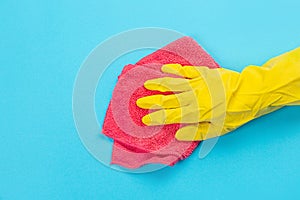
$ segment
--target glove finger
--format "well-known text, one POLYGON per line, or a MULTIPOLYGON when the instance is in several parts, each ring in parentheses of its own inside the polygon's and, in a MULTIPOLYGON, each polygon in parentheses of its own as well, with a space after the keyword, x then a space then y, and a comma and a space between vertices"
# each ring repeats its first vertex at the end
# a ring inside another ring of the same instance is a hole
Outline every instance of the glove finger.
POLYGON ((141 121, 146 125, 150 126, 167 124, 184 123, 196 123, 200 121, 200 116, 199 114, 200 112, 192 106, 187 106, 183 107, 170 109, 164 109, 156 111, 144 116, 141 121))
POLYGON ((205 70, 208 70, 208 68, 204 66, 183 66, 179 64, 165 64, 167 65, 163 65, 161 69, 163 72, 176 75, 187 78, 196 78, 201 77, 201 73, 205 70))
POLYGON ((191 91, 187 91, 189 92, 184 92, 176 94, 168 95, 161 95, 163 94, 154 95, 143 97, 138 99, 136 103, 138 107, 145 109, 158 109, 165 108, 163 109, 177 108, 185 106, 190 104, 193 99, 192 98, 193 92, 191 91))
POLYGON ((149 90, 165 92, 170 92, 168 91, 176 92, 180 92, 185 91, 192 90, 192 87, 190 81, 187 79, 181 78, 163 77, 164 78, 160 78, 148 80, 144 83, 144 87, 149 90))
POLYGON ((177 131, 175 136, 177 140, 182 141, 201 141, 207 139, 206 136, 207 135, 211 125, 209 122, 203 122, 198 124, 192 125, 188 125, 181 128, 177 131))

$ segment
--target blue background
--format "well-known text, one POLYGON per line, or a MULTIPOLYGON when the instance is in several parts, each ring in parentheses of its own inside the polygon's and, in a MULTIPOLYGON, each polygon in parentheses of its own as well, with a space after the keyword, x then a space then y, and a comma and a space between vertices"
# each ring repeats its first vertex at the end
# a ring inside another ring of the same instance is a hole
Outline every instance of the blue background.
MULTIPOLYGON (((73 84, 78 70, 84 59, 95 46, 110 36, 132 28, 153 26, 174 29, 193 37, 224 67, 239 70, 249 64, 261 64, 269 58, 294 48, 300 45, 300 1, 295 0, 273 1, 269 0, 233 1, 186 1, 182 2, 153 0, 148 2, 134 1, 73 1, 69 0, 39 1, 27 1, 1 0, 0 5, 0 134, 0 199, 162 199, 166 198, 181 199, 239 199, 269 198, 280 199, 284 198, 293 199, 300 198, 299 186, 300 182, 300 128, 299 124, 300 107, 289 107, 254 121, 232 133, 222 137, 211 153, 204 160, 199 160, 197 153, 173 167, 168 167, 156 172, 145 174, 132 174, 122 173, 103 166, 89 154, 81 143, 75 129, 72 113, 72 98, 73 84)), ((111 79, 116 78, 112 72, 111 79)))

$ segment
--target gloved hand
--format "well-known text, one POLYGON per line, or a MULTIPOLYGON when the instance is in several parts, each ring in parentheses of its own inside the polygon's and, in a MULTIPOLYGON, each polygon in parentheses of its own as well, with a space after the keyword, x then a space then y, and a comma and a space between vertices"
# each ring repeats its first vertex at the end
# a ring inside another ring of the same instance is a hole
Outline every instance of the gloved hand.
POLYGON ((162 66, 162 72, 179 76, 182 78, 168 77, 160 78, 146 81, 144 85, 147 89, 165 92, 169 91, 175 93, 170 95, 154 95, 141 98, 137 100, 137 105, 142 108, 155 111, 143 117, 143 123, 150 126, 167 124, 180 123, 185 125, 177 131, 176 136, 177 140, 191 141, 203 140, 225 134, 256 118, 281 108, 287 105, 300 105, 300 48, 274 58, 270 60, 261 66, 248 66, 240 73, 223 68, 211 69, 202 66, 198 67, 194 66, 182 66, 178 64, 169 64, 162 66))

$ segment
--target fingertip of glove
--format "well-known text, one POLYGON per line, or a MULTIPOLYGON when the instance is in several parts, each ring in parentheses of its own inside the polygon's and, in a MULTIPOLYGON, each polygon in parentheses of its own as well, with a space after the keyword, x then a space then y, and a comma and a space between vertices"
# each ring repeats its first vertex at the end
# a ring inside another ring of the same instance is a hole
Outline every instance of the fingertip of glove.
POLYGON ((167 64, 163 65, 161 69, 162 69, 163 72, 165 69, 175 68, 182 67, 182 65, 180 64, 175 63, 171 64, 167 64))
POLYGON ((178 130, 175 135, 175 138, 180 141, 184 141, 188 142, 195 141, 201 141, 204 139, 201 136, 201 134, 199 134, 198 130, 194 130, 194 127, 192 126, 186 126, 188 127, 184 127, 178 130))
POLYGON ((145 108, 143 106, 143 102, 141 98, 140 98, 136 100, 136 105, 140 108, 145 108))
POLYGON ((142 119, 143 124, 147 125, 148 127, 151 123, 151 117, 149 115, 145 115, 142 119))
POLYGON ((175 136, 176 139, 180 141, 187 141, 185 142, 195 141, 195 139, 188 134, 185 133, 187 132, 184 132, 179 129, 176 133, 175 136))
POLYGON ((157 82, 158 81, 152 80, 148 80, 144 82, 144 87, 149 90, 157 90, 157 89, 159 85, 157 82))

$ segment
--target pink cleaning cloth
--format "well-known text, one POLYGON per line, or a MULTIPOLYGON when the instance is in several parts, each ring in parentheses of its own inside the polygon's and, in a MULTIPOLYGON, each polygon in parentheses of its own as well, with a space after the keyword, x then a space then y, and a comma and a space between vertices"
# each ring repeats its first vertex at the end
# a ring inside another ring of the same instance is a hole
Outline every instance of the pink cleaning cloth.
POLYGON ((114 140, 111 164, 117 164, 127 168, 137 168, 150 163, 158 163, 172 166, 177 162, 189 156, 200 142, 181 142, 176 140, 174 136, 176 132, 182 125, 176 124, 160 126, 145 126, 140 119, 145 115, 149 113, 149 110, 139 108, 136 104, 136 100, 141 97, 156 94, 161 94, 161 92, 149 91, 143 87, 143 83, 147 80, 167 76, 159 70, 163 64, 174 63, 178 63, 182 65, 187 65, 206 66, 212 68, 218 68, 219 66, 191 37, 183 37, 173 42, 142 59, 134 65, 129 65, 125 66, 119 78, 116 86, 109 106, 106 115, 103 126, 103 133, 114 140))

